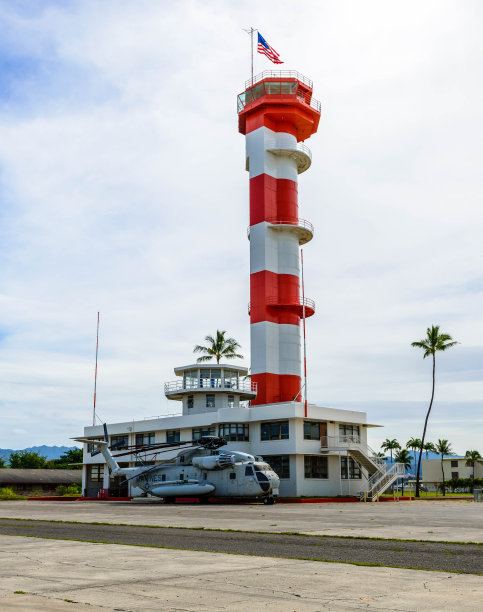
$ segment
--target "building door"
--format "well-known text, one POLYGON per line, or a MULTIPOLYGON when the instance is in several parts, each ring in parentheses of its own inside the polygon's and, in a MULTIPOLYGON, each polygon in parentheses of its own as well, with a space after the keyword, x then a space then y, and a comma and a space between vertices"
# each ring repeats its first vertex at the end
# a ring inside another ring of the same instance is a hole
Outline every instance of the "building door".
POLYGON ((327 445, 327 424, 326 422, 322 422, 321 424, 320 422, 320 438, 322 443, 322 447, 327 445))

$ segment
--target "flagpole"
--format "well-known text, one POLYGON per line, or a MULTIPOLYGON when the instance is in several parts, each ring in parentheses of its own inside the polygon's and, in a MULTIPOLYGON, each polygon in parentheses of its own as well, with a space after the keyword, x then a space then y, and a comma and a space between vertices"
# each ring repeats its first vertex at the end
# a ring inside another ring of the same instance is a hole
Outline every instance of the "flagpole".
POLYGON ((254 66, 254 61, 253 42, 253 35, 255 30, 251 26, 251 83, 253 86, 254 66))
POLYGON ((251 47, 251 84, 253 84, 254 74, 254 52, 253 47, 254 41, 253 39, 254 33, 258 31, 258 30, 252 27, 249 28, 251 29, 245 28, 243 28, 244 31, 250 35, 251 47))

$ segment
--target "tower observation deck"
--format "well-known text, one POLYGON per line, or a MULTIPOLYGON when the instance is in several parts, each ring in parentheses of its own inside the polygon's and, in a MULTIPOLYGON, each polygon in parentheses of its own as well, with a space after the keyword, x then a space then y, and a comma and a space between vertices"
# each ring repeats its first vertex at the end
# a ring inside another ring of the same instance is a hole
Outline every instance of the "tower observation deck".
POLYGON ((312 97, 312 82, 298 72, 286 71, 265 71, 246 82, 245 91, 238 96, 239 131, 246 136, 246 169, 249 173, 250 191, 250 225, 248 234, 250 242, 250 302, 251 344, 251 378, 258 386, 258 394, 252 405, 291 401, 300 393, 302 364, 300 324, 304 313, 307 318, 315 313, 315 303, 309 299, 302 300, 300 281, 300 246, 311 240, 314 232, 312 224, 299 217, 298 202, 298 174, 305 172, 310 167, 312 159, 310 150, 303 142, 317 131, 321 112, 320 103, 312 97))

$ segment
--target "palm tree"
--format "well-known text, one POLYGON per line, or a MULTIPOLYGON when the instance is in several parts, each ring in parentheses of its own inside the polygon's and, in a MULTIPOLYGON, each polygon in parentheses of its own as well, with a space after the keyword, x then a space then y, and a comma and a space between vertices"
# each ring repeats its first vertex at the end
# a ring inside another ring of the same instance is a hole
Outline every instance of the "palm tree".
POLYGON ((443 460, 445 455, 454 455, 451 445, 446 439, 438 439, 436 446, 436 452, 441 455, 441 465, 443 481, 443 496, 445 496, 445 482, 444 467, 443 460))
POLYGON ((472 478, 474 481, 475 469, 475 463, 483 464, 483 458, 478 451, 474 450, 472 451, 466 451, 465 457, 466 461, 465 464, 467 466, 471 466, 473 467, 473 471, 472 478))
POLYGON ((390 452, 391 463, 392 465, 393 460, 392 451, 394 450, 401 449, 399 442, 395 439, 390 440, 392 439, 387 438, 381 445, 382 449, 390 452))
POLYGON ((418 438, 411 437, 409 441, 406 444, 406 448, 410 449, 413 451, 414 459, 414 464, 416 467, 416 450, 420 450, 421 444, 421 440, 418 438))
POLYGON ((431 355, 433 359, 432 378, 432 392, 429 407, 426 415, 421 443, 416 476, 416 490, 415 495, 419 498, 420 467, 422 454, 424 446, 427 425, 433 402, 435 387, 435 362, 436 352, 440 351, 443 352, 459 343, 454 341, 450 335, 442 333, 440 334, 438 325, 432 327, 427 329, 427 334, 425 339, 411 343, 411 346, 423 349, 423 359, 431 355))
POLYGON ((426 459, 428 459, 428 453, 431 452, 436 452, 436 448, 434 444, 432 442, 428 442, 423 445, 423 449, 426 453, 426 459))
POLYGON ((233 338, 225 338, 226 330, 216 330, 216 339, 209 335, 205 336, 205 340, 209 346, 197 345, 193 348, 195 353, 206 353, 197 359, 197 363, 209 361, 215 356, 218 364, 221 358, 231 359, 238 358, 243 359, 243 355, 239 354, 236 351, 242 346, 233 338))
MULTIPOLYGON (((412 461, 412 457, 407 449, 400 449, 395 455, 395 462, 400 463, 404 465, 404 471, 411 468, 412 461)), ((404 479, 403 477, 402 490, 402 495, 404 495, 404 479)))

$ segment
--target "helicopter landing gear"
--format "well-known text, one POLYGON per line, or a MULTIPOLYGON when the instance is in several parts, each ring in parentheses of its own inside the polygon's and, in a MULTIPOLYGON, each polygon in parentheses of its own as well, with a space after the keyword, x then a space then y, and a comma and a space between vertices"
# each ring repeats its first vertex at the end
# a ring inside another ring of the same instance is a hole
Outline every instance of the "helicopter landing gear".
POLYGON ((174 504, 176 499, 174 496, 169 496, 164 498, 164 503, 167 504, 174 504))
POLYGON ((210 501, 209 497, 205 496, 199 498, 199 503, 202 504, 209 504, 210 502, 210 501))
POLYGON ((264 497, 263 499, 263 503, 266 505, 272 505, 276 502, 275 501, 274 497, 270 496, 271 497, 264 497))

